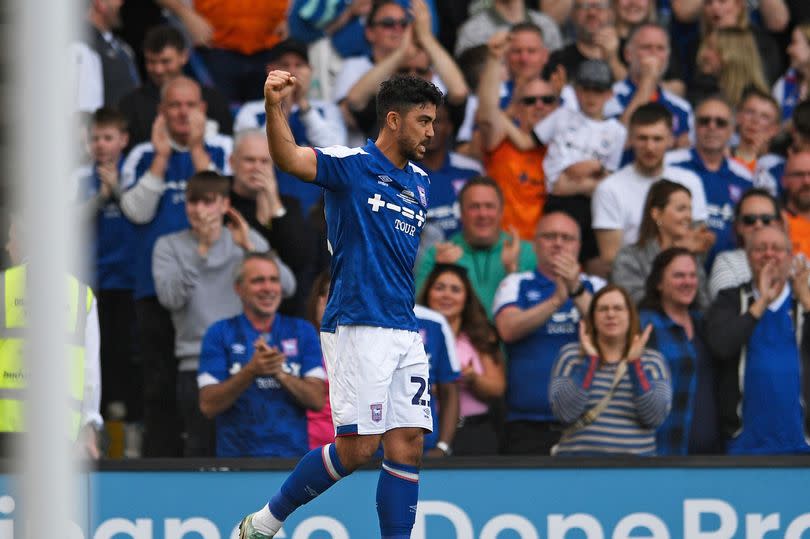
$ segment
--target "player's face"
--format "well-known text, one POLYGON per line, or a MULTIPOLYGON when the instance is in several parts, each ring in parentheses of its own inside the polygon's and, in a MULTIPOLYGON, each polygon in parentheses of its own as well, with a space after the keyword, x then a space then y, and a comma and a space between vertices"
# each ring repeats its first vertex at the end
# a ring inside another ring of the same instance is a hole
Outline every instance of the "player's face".
POLYGON ((241 192, 257 193, 264 189, 268 178, 272 171, 272 162, 265 138, 258 136, 249 136, 242 139, 232 155, 231 164, 234 175, 234 186, 241 192))
POLYGON ((454 273, 450 271, 440 274, 431 287, 428 293, 428 307, 435 310, 443 315, 450 321, 456 320, 461 315, 466 299, 466 292, 463 281, 454 273))
POLYGON ((602 295, 594 309, 594 324, 597 335, 601 338, 613 339, 626 338, 629 327, 630 315, 629 308, 625 301, 624 297, 619 291, 613 290, 602 295))
POLYGON ((502 205, 496 191, 491 187, 483 185, 476 185, 465 190, 461 206, 461 218, 464 237, 470 245, 478 247, 490 247, 496 243, 500 233, 502 214, 502 205))
POLYGON ((635 154, 635 162, 637 169, 644 174, 651 175, 657 172, 663 163, 665 153, 672 144, 672 134, 665 122, 661 121, 650 125, 636 125, 631 127, 630 142, 635 154))
POLYGON ((658 288, 661 294, 662 303, 666 305, 670 305, 682 307, 688 307, 694 300, 697 294, 698 288, 698 284, 697 267, 694 258, 690 256, 685 255, 675 257, 664 270, 658 288))
POLYGON ((92 156, 95 162, 102 164, 115 163, 120 157, 123 150, 126 146, 128 142, 128 137, 127 133, 114 126, 92 126, 90 132, 90 146, 92 156))
POLYGON ((205 111, 199 88, 188 84, 172 86, 166 94, 165 100, 161 105, 161 110, 166 119, 168 132, 176 139, 188 137, 191 132, 191 125, 190 118, 193 111, 205 111))
POLYGON ((272 262, 260 259, 251 259, 244 263, 241 282, 236 285, 236 291, 242 302, 244 311, 262 317, 274 316, 282 299, 281 281, 278 267, 272 262))
POLYGON ((732 114, 731 110, 725 103, 718 101, 706 101, 696 110, 696 145, 699 150, 710 152, 720 152, 725 150, 733 132, 732 114))
POLYGON ((421 104, 413 107, 403 114, 397 138, 400 152, 407 160, 418 161, 423 159, 428 146, 434 135, 433 125, 436 117, 436 107, 432 104, 421 104))
POLYGON ((173 47, 166 47, 158 52, 144 51, 145 63, 145 68, 150 79, 156 86, 160 87, 170 80, 180 75, 184 66, 188 59, 188 55, 186 51, 180 51, 173 47))

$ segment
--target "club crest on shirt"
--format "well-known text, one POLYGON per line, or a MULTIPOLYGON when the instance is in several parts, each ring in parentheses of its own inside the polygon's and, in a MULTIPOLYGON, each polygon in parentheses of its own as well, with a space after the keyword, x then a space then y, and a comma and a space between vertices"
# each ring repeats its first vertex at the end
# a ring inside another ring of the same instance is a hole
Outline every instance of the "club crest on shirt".
POLYGON ((370 405, 371 415, 371 420, 377 423, 382 420, 382 403, 373 403, 370 405))
POLYGON ((298 355, 298 343, 296 338, 291 339, 284 339, 281 341, 282 351, 285 355, 289 356, 293 356, 298 355))
POLYGON ((427 198, 425 190, 422 186, 417 186, 417 190, 419 195, 419 199, 421 203, 424 207, 428 205, 427 200, 427 198))

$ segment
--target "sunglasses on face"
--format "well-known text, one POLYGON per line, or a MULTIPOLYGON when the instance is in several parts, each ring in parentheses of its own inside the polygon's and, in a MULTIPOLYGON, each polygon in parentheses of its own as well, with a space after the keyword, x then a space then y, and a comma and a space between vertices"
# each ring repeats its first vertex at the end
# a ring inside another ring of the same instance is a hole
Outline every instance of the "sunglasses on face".
POLYGON ((755 224, 758 220, 765 226, 769 225, 777 220, 777 216, 770 214, 746 214, 740 216, 740 220, 744 225, 751 226, 755 224))
POLYGON ((385 17, 376 21, 371 24, 373 26, 378 26, 382 27, 386 29, 392 29, 396 28, 405 29, 409 23, 409 19, 405 18, 397 19, 389 17, 385 17))
POLYGON ((550 105, 556 103, 557 97, 553 95, 538 95, 534 96, 524 96, 520 98, 519 102, 524 105, 535 105, 539 101, 546 105, 550 105))
POLYGON ((726 118, 721 117, 705 116, 701 116, 697 118, 697 122, 698 126, 702 127, 706 127, 713 123, 716 127, 721 128, 725 128, 729 126, 730 120, 726 118))

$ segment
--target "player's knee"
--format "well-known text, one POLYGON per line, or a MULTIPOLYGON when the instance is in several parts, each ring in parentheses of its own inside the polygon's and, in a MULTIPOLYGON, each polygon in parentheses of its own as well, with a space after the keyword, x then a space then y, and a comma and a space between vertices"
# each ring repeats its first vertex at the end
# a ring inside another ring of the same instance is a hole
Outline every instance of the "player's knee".
POLYGON ((350 473, 370 461, 373 457, 379 446, 380 440, 380 436, 352 436, 350 437, 342 437, 336 439, 336 448, 343 467, 350 473))
POLYGON ((418 467, 421 466, 424 430, 417 428, 403 428, 389 431, 384 439, 385 459, 391 461, 418 467))

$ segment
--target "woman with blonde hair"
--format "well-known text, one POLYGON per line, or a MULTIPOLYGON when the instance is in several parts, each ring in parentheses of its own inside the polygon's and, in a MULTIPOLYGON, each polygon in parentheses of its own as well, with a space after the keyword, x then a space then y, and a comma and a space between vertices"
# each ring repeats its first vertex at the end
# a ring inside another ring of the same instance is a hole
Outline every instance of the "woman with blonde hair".
POLYGON ((712 31, 704 37, 698 50, 697 63, 698 76, 690 91, 690 97, 695 100, 720 92, 733 107, 737 107, 746 88, 753 87, 766 92, 768 88, 765 78, 762 59, 758 51, 754 37, 750 30, 735 28, 723 28, 712 31))
POLYGON ((791 35, 791 41, 787 49, 787 53, 790 60, 790 66, 786 73, 779 79, 773 87, 772 94, 781 107, 783 122, 790 120, 796 105, 810 96, 810 22, 806 22, 796 26, 791 35))

